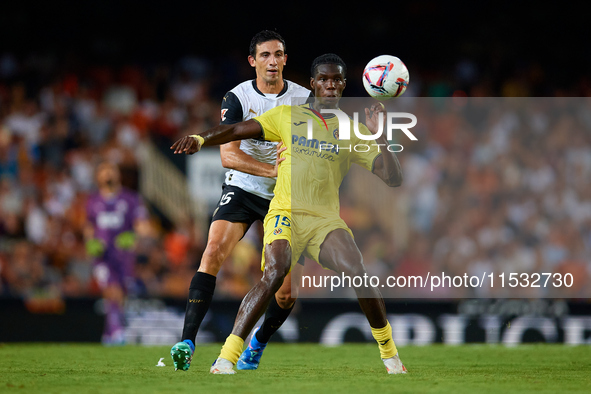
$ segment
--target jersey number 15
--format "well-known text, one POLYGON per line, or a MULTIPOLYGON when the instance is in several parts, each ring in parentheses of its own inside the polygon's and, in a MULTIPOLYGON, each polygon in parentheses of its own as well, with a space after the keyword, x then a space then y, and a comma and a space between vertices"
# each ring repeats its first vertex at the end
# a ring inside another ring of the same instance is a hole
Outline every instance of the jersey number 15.
POLYGON ((275 229, 280 223, 282 226, 289 227, 290 227, 290 221, 288 217, 279 215, 276 215, 275 218, 276 219, 275 224, 275 229))

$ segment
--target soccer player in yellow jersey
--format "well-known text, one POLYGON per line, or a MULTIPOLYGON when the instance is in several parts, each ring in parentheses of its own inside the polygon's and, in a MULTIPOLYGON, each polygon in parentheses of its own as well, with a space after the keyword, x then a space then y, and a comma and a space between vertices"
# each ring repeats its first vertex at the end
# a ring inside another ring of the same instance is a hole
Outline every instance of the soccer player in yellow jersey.
MULTIPOLYGON (((187 371, 194 356, 196 339, 201 324, 210 306, 215 290, 218 273, 223 263, 254 222, 258 220, 264 221, 271 201, 276 180, 278 143, 256 139, 240 140, 219 146, 223 166, 229 168, 222 188, 222 194, 213 215, 207 238, 207 245, 201 257, 199 267, 192 279, 189 288, 181 340, 171 347, 171 356, 176 370, 187 371)), ((232 124, 251 119, 278 105, 305 103, 311 94, 309 90, 284 78, 283 70, 287 63, 286 45, 284 40, 277 32, 265 30, 256 34, 251 40, 248 61, 256 72, 256 78, 237 85, 224 96, 221 107, 221 124, 232 124)), ((291 286, 303 271, 303 264, 294 267, 269 305, 264 321, 256 333, 257 355, 240 361, 237 365, 238 369, 255 369, 270 338, 287 318, 294 306, 297 290, 291 286)))
MULTIPOLYGON (((217 374, 234 374, 233 368, 241 354, 245 339, 261 316, 293 265, 302 254, 313 259, 325 267, 346 275, 363 277, 366 272, 361 254, 348 227, 339 215, 338 189, 351 164, 357 163, 374 173, 390 186, 399 186, 402 181, 401 168, 395 154, 384 148, 363 153, 335 148, 345 142, 350 146, 360 141, 352 132, 350 141, 339 141, 338 136, 338 120, 319 113, 323 109, 337 109, 339 100, 346 85, 346 65, 338 55, 326 54, 315 59, 312 65, 311 87, 315 97, 314 103, 296 107, 280 106, 250 120, 230 125, 220 125, 198 135, 184 137, 173 144, 174 153, 192 154, 199 151, 202 145, 216 145, 239 139, 260 137, 272 141, 282 141, 287 148, 284 162, 279 166, 277 183, 264 226, 263 276, 242 301, 234 326, 210 372, 217 374), (306 123, 311 117, 314 121, 314 139, 308 139, 306 123)), ((387 318, 383 299, 377 288, 355 288, 361 309, 367 318, 379 347, 381 357, 389 374, 407 373, 400 360, 392 336, 392 330, 387 318)), ((361 134, 376 133, 379 127, 379 113, 385 110, 380 103, 365 110, 367 128, 360 124, 361 134)), ((376 145, 387 146, 386 136, 382 135, 375 140, 376 145)))

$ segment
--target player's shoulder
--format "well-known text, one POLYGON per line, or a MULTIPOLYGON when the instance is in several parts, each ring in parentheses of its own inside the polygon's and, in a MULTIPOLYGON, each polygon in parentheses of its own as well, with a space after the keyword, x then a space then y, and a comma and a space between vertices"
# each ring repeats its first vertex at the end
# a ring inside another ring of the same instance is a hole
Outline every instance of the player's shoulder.
POLYGON ((86 200, 88 204, 93 203, 101 199, 101 196, 97 189, 94 190, 88 194, 86 200))
POLYGON ((222 103, 222 107, 230 108, 235 107, 240 107, 244 102, 248 101, 248 97, 257 92, 252 89, 252 84, 253 80, 247 80, 237 85, 233 88, 226 92, 223 98, 222 103))
POLYGON ((86 208, 87 212, 95 212, 99 210, 100 210, 103 205, 103 200, 99 192, 98 191, 94 191, 88 195, 86 199, 86 208))
POLYGON ((141 198, 140 197, 139 193, 134 190, 131 189, 126 187, 122 187, 119 196, 121 199, 130 200, 138 200, 141 198))
POLYGON ((307 97, 311 92, 310 90, 296 83, 289 80, 284 80, 287 85, 287 91, 292 93, 293 94, 301 94, 303 98, 304 97, 307 97))
POLYGON ((307 103, 302 103, 298 105, 295 105, 291 107, 291 111, 295 114, 300 114, 309 115, 314 112, 315 112, 311 106, 311 103, 305 102, 307 103))
POLYGON ((232 124, 237 123, 243 120, 243 107, 247 105, 248 101, 241 87, 240 86, 244 84, 239 84, 224 95, 221 106, 221 124, 232 124))
POLYGON ((256 80, 252 79, 251 80, 247 80, 237 85, 228 92, 227 94, 232 94, 239 98, 239 99, 253 94, 257 94, 257 93, 254 86, 255 81, 256 80))
POLYGON ((266 111, 262 114, 254 118, 257 119, 270 119, 272 118, 278 120, 282 118, 285 114, 289 114, 291 106, 286 104, 280 104, 266 111))
POLYGON ((86 204, 86 209, 91 209, 89 208, 93 207, 95 199, 94 195, 91 194, 86 197, 85 206, 86 204))
POLYGON ((285 80, 285 85, 287 88, 285 92, 282 96, 277 97, 284 102, 287 102, 293 105, 298 105, 307 102, 311 94, 310 90, 300 85, 288 80, 285 80))

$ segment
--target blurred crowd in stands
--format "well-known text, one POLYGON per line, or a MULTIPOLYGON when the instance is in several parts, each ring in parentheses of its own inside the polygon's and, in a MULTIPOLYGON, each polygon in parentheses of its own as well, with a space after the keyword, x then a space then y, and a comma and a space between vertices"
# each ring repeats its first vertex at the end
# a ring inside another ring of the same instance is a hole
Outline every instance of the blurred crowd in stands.
POLYGON ((352 174, 345 189, 349 205, 343 211, 357 232, 365 261, 371 272, 380 277, 422 275, 476 276, 495 274, 494 288, 488 282, 481 288, 471 289, 464 286, 437 290, 433 293, 414 288, 384 290, 385 294, 397 296, 476 297, 499 297, 506 296, 541 297, 562 296, 588 298, 591 269, 591 115, 591 100, 587 98, 454 98, 444 100, 422 99, 407 109, 422 121, 413 130, 419 141, 400 140, 406 149, 399 155, 404 174, 403 187, 384 190, 373 178, 367 179, 362 170, 352 174), (517 288, 508 287, 507 279, 511 273, 519 274, 548 273, 572 274, 573 284, 566 289, 535 287, 545 282, 521 281, 517 288), (505 288, 501 287, 500 273, 505 273, 505 288), (368 195, 367 190, 377 190, 368 195))
MULTIPOLYGON (((203 129, 218 123, 219 103, 208 95, 206 85, 189 74, 197 67, 181 67, 175 74, 168 68, 157 69, 151 74, 134 65, 117 69, 97 66, 71 71, 64 70, 59 63, 47 65, 42 57, 20 62, 7 54, 0 58, 0 294, 14 296, 85 296, 98 294, 98 289, 92 275, 92 260, 86 254, 82 232, 85 221, 85 200, 94 188, 94 170, 98 162, 106 160, 117 163, 121 169, 123 185, 133 189, 138 189, 138 149, 143 139, 152 138, 167 149, 173 140, 191 128, 203 129)), ((154 212, 151 228, 145 230, 138 242, 137 289, 140 294, 182 296, 188 287, 187 270, 193 271, 205 239, 195 235, 192 228, 176 228, 154 212)))
MULTIPOLYGON (((355 181, 364 177, 354 172, 344 186, 342 213, 355 234, 370 272, 379 275, 416 275, 439 271, 457 275, 491 272, 572 272, 576 279, 571 295, 580 297, 589 286, 591 266, 591 103, 587 98, 522 102, 503 102, 489 98, 473 99, 464 96, 534 96, 547 77, 536 65, 494 83, 479 74, 478 65, 463 59, 450 79, 410 73, 413 79, 405 96, 455 96, 462 103, 455 110, 422 112, 418 106, 417 143, 404 144, 406 150, 399 155, 404 173, 404 186, 387 192, 381 202, 367 206, 367 197, 355 192, 355 181)), ((151 67, 135 65, 113 67, 80 64, 65 66, 59 60, 36 55, 22 60, 7 54, 0 54, 0 296, 33 297, 66 297, 99 296, 99 291, 92 275, 92 259, 87 256, 82 235, 86 198, 94 187, 94 168, 102 159, 119 164, 126 187, 138 189, 138 145, 149 138, 165 151, 180 135, 199 132, 219 123, 219 104, 224 91, 255 74, 242 59, 236 63, 236 70, 224 80, 202 58, 186 58, 170 66, 151 67)), ((146 200, 151 212, 150 224, 137 241, 136 291, 139 296, 184 297, 205 245, 208 223, 174 226, 146 200)), ((242 297, 260 277, 260 237, 252 230, 221 270, 217 297, 242 297)), ((555 86, 548 96, 591 96, 591 80, 584 78, 574 87, 555 86)), ((494 290, 468 294, 464 288, 461 295, 495 296, 494 290)), ((287 72, 287 77, 306 85, 306 78, 296 79, 287 72)), ((452 295, 444 290, 440 297, 452 295)))

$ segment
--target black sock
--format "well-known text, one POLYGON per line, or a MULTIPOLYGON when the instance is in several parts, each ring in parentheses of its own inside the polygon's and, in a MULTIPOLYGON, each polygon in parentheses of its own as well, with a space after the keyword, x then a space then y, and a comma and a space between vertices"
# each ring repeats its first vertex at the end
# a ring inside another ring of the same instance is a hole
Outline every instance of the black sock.
POLYGON ((264 322, 259 330, 256 334, 256 338, 259 342, 263 343, 267 343, 271 337, 281 326, 287 319, 293 309, 293 305, 288 309, 282 309, 278 304, 275 297, 273 297, 266 312, 264 322))
POLYGON ((197 333, 205 315, 209 308, 214 293, 216 281, 216 277, 212 275, 202 272, 197 272, 194 276, 190 285, 182 336, 182 340, 189 339, 195 343, 197 333))

